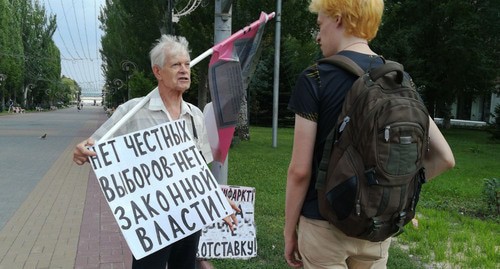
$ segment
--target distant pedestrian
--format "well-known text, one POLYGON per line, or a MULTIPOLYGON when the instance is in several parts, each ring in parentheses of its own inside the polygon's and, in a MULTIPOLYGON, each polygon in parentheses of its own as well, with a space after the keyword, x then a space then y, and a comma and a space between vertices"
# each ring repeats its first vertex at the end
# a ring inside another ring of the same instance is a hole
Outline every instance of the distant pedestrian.
POLYGON ((10 113, 13 109, 13 107, 14 103, 12 99, 9 99, 9 104, 8 113, 10 113))

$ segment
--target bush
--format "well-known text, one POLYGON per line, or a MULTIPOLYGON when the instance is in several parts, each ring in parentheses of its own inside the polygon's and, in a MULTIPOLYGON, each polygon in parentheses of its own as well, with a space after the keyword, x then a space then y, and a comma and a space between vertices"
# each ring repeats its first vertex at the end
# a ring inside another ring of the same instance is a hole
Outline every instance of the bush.
POLYGON ((491 178, 493 179, 485 179, 484 187, 483 192, 483 197, 487 205, 488 212, 487 213, 497 218, 500 214, 500 179, 496 178, 491 178))

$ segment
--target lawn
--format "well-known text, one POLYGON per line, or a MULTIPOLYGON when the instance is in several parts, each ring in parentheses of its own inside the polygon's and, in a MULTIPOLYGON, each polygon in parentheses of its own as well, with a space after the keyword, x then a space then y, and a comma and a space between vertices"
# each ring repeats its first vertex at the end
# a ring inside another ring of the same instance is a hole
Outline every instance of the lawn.
MULTIPOLYGON (((485 178, 500 178, 500 143, 491 143, 486 132, 475 130, 454 129, 444 132, 455 154, 456 168, 425 184, 417 212, 418 228, 408 224, 405 233, 397 237, 391 248, 388 268, 500 268, 500 228, 499 217, 487 211, 483 191, 485 178)), ((278 129, 278 148, 272 148, 272 128, 251 127, 251 140, 238 143, 229 151, 229 163, 228 182, 232 185, 256 187, 255 217, 257 228, 258 257, 247 260, 212 260, 213 265, 218 269, 251 268, 267 268, 272 269, 287 268, 283 258, 283 235, 286 173, 291 154, 293 135, 293 129, 278 129)))

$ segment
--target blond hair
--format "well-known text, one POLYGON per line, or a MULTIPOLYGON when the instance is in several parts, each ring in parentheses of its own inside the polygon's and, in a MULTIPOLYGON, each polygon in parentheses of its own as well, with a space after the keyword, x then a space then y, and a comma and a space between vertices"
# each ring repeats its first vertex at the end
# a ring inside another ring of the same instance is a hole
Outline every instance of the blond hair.
POLYGON ((314 13, 323 12, 332 18, 337 16, 341 17, 347 34, 371 41, 376 35, 380 25, 384 8, 383 0, 312 0, 309 6, 309 10, 314 13))

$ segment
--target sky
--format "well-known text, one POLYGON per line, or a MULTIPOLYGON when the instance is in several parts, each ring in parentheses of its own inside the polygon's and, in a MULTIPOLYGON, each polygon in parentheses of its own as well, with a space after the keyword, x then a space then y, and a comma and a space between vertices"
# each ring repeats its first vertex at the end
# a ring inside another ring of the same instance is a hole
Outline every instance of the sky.
POLYGON ((100 41, 103 33, 99 28, 100 24, 98 18, 101 8, 105 5, 105 0, 39 0, 45 7, 47 13, 57 15, 57 29, 53 36, 53 39, 61 54, 61 61, 62 75, 75 80, 82 89, 82 95, 100 95, 102 91, 102 87, 104 83, 104 76, 101 67, 102 61, 99 51, 101 47, 100 41))

